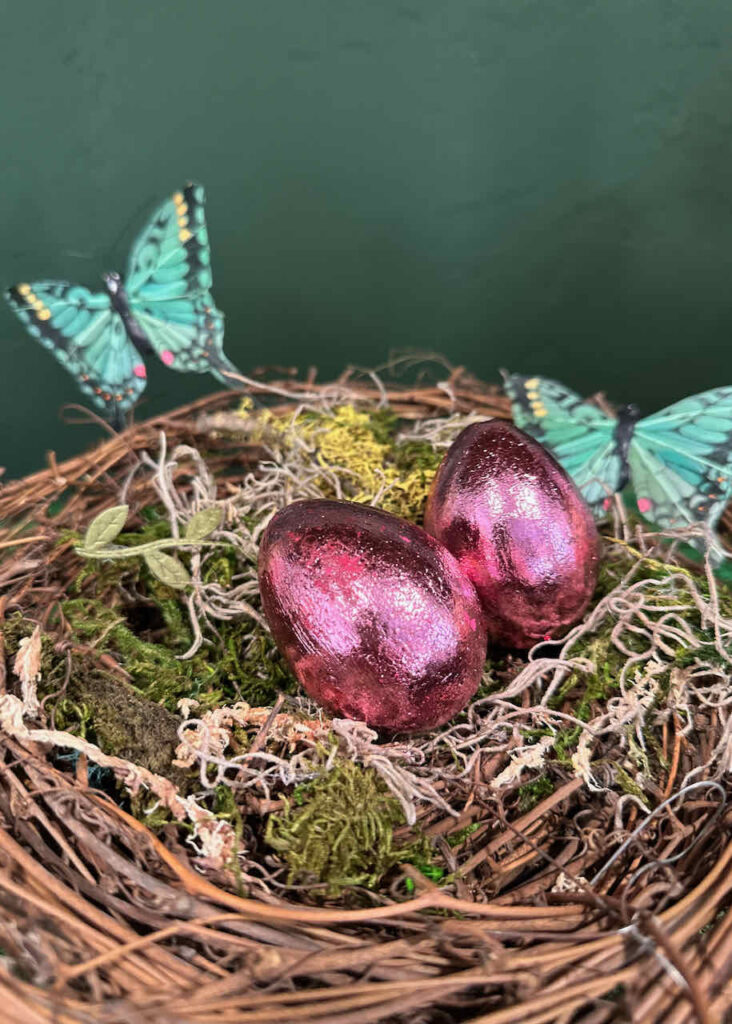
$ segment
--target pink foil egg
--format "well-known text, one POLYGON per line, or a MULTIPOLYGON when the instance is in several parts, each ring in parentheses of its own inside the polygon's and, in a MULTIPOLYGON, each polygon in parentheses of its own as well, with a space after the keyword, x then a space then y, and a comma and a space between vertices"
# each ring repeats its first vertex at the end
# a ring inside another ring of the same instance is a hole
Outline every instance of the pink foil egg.
POLYGON ((363 720, 373 726, 402 731, 429 729, 447 721, 467 704, 479 684, 486 653, 485 625, 477 595, 450 552, 419 527, 380 510, 346 501, 311 500, 295 502, 275 515, 264 532, 259 557, 259 580, 264 613, 276 642, 302 686, 313 699, 337 716, 363 720))
POLYGON ((599 566, 599 537, 590 511, 568 474, 541 445, 509 423, 493 420, 469 426, 459 434, 443 461, 432 486, 425 511, 425 528, 451 551, 477 589, 486 615, 489 639, 508 647, 528 648, 540 640, 559 636, 584 613, 594 590, 599 566))

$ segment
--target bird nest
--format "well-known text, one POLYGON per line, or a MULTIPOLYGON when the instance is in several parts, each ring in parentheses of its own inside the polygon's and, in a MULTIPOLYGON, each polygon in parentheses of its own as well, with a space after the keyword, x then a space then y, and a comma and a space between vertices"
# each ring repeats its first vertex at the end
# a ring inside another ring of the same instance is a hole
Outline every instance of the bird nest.
POLYGON ((501 392, 455 370, 446 381, 399 388, 372 374, 349 373, 329 386, 290 378, 250 387, 266 404, 217 395, 114 435, 95 450, 0 488, 0 992, 5 1020, 14 1024, 239 1024, 411 1022, 505 1024, 720 1021, 732 1002, 732 814, 727 805, 732 754, 732 593, 707 565, 688 560, 681 535, 653 536, 618 506, 605 533, 601 579, 588 614, 561 642, 541 644, 527 655, 493 650, 471 707, 438 731, 418 736, 381 736, 361 723, 328 718, 296 688, 260 617, 256 577, 257 542, 271 513, 297 497, 341 497, 380 506, 417 521, 435 468, 457 432, 474 419, 511 414, 501 392))

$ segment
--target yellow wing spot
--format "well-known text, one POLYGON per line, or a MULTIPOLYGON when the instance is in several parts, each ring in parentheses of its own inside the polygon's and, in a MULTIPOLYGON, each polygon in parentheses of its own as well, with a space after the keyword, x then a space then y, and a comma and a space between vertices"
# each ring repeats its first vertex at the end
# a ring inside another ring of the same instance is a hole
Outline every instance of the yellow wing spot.
POLYGON ((192 236, 191 232, 186 228, 182 228, 179 232, 179 240, 183 243, 187 242, 192 236))
POLYGON ((51 318, 51 311, 47 308, 42 308, 37 311, 37 317, 39 320, 46 321, 51 318))
POLYGON ((17 292, 22 296, 26 297, 31 295, 31 289, 30 285, 26 283, 22 283, 17 286, 17 292))
POLYGON ((527 391, 526 396, 529 400, 529 401, 533 402, 539 400, 539 393, 536 391, 527 391))
POLYGON ((536 390, 539 386, 539 378, 530 378, 532 379, 527 379, 524 383, 526 390, 536 390))
POLYGON ((547 415, 547 409, 542 405, 537 404, 532 407, 532 410, 535 416, 540 418, 547 415))
POLYGON ((178 191, 173 194, 172 198, 175 204, 178 205, 182 204, 184 201, 184 196, 182 192, 178 191))
POLYGON ((32 304, 37 313, 42 312, 45 308, 43 301, 37 298, 35 298, 32 304))
POLYGON ((178 217, 178 223, 180 228, 187 228, 188 220, 187 216, 183 215, 178 217))
POLYGON ((188 206, 186 202, 181 202, 177 204, 177 212, 178 216, 184 216, 188 211, 188 206))

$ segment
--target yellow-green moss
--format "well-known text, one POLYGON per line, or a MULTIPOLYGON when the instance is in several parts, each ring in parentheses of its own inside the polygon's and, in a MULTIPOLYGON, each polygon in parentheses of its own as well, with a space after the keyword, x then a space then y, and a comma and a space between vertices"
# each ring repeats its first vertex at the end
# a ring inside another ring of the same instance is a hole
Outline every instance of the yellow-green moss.
MULTIPOLYGON (((343 405, 326 412, 302 411, 296 420, 277 418, 266 411, 258 414, 259 428, 271 432, 286 459, 288 451, 299 451, 304 442, 311 449, 313 462, 329 472, 315 482, 325 497, 336 497, 329 475, 337 475, 344 496, 352 501, 368 504, 376 499, 380 508, 411 520, 420 520, 429 488, 443 455, 426 442, 396 442, 397 417, 390 411, 363 412, 350 405, 343 405)), ((245 410, 244 415, 250 419, 250 410, 245 410)))
POLYGON ((375 888, 386 873, 398 863, 418 858, 427 864, 430 859, 429 844, 423 837, 402 845, 395 840, 394 829, 405 821, 402 808, 375 771, 346 760, 338 760, 331 770, 305 786, 301 786, 285 804, 284 811, 269 816, 265 839, 283 858, 289 867, 288 882, 323 883, 328 896, 338 896, 345 887, 357 885, 375 888))

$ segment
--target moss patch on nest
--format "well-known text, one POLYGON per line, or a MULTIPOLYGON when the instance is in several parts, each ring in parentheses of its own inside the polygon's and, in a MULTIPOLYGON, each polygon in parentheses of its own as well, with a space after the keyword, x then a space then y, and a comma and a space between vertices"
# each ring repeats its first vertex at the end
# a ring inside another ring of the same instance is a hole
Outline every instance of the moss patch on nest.
MULTIPOLYGON (((327 473, 315 481, 323 497, 344 497, 354 502, 371 503, 377 500, 380 508, 419 523, 431 483, 444 454, 425 440, 398 440, 399 419, 389 410, 366 412, 349 405, 342 405, 326 412, 304 411, 293 419, 280 419, 263 414, 263 421, 275 431, 277 443, 285 458, 300 453, 304 444, 310 449, 308 458, 327 473), (332 482, 337 477, 342 494, 338 493, 332 482)), ((243 414, 251 416, 248 405, 243 414)))
MULTIPOLYGON (((133 567, 132 572, 144 576, 144 599, 136 603, 119 603, 111 607, 99 598, 87 597, 71 598, 61 603, 60 610, 75 637, 97 652, 112 654, 129 675, 132 685, 148 700, 175 712, 180 697, 194 698, 205 708, 243 699, 255 707, 272 703, 280 692, 293 693, 296 684, 268 633, 249 620, 221 623, 214 643, 204 645, 191 659, 181 660, 180 655, 191 645, 192 635, 178 594, 151 578, 145 569, 133 567)), ((223 552, 216 560, 228 567, 227 555, 223 552)))
POLYGON ((340 758, 329 771, 310 783, 300 786, 284 802, 284 810, 269 816, 265 836, 267 843, 283 857, 289 868, 288 883, 316 883, 324 886, 325 895, 337 896, 347 887, 356 885, 376 889, 384 875, 397 864, 416 860, 429 863, 431 851, 428 841, 420 836, 402 845, 395 840, 394 829, 404 823, 404 813, 398 802, 375 771, 340 758))
MULTIPOLYGON (((41 677, 38 691, 47 712, 52 713, 57 727, 89 739, 107 753, 119 756, 181 784, 186 776, 172 764, 177 744, 178 718, 164 707, 145 698, 117 674, 101 667, 97 652, 79 644, 72 644, 59 652, 49 637, 44 637, 42 643, 41 677)), ((35 625, 17 613, 1 624, 0 629, 8 663, 16 656, 21 640, 31 635, 35 625)))

